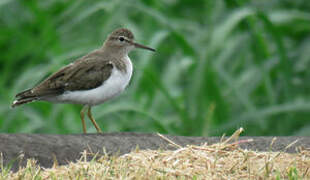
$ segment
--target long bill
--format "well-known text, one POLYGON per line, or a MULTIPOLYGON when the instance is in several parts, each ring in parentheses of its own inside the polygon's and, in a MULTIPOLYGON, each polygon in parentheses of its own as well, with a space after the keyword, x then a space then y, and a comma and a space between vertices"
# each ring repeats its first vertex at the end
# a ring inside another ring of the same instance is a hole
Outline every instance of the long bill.
POLYGON ((133 42, 131 42, 136 48, 140 48, 148 50, 155 52, 156 50, 152 48, 145 46, 144 45, 133 42))

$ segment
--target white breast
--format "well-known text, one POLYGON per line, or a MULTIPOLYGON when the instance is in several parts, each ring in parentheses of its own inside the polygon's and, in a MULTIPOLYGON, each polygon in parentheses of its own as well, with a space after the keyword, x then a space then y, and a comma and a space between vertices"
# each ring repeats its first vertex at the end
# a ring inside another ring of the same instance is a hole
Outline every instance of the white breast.
POLYGON ((77 104, 90 105, 97 105, 102 103, 118 95, 125 89, 129 82, 131 78, 133 69, 132 64, 128 56, 127 56, 125 60, 127 69, 125 73, 119 70, 114 66, 110 77, 100 86, 96 88, 91 90, 73 91, 68 91, 52 100, 50 101, 60 102, 64 102, 77 104))

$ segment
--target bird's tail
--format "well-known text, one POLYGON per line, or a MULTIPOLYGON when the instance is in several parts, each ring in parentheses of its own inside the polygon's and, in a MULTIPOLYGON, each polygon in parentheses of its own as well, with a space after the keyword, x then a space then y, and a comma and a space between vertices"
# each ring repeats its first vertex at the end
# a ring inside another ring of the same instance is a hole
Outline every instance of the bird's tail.
POLYGON ((38 98, 37 96, 32 93, 32 89, 29 89, 19 93, 15 96, 16 100, 14 100, 11 106, 13 108, 20 105, 32 102, 37 100, 38 98))

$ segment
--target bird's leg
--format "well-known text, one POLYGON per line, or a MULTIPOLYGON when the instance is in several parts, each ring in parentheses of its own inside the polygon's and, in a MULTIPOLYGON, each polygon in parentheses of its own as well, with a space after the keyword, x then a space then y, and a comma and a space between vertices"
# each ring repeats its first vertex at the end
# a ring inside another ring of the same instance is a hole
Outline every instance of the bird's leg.
POLYGON ((88 109, 88 116, 92 122, 96 129, 98 133, 102 133, 102 131, 98 125, 97 124, 95 120, 92 116, 91 110, 91 106, 89 106, 88 109))
POLYGON ((86 126, 84 118, 84 113, 86 109, 87 106, 83 106, 83 107, 80 112, 81 121, 82 121, 83 131, 86 135, 87 132, 86 131, 86 126))

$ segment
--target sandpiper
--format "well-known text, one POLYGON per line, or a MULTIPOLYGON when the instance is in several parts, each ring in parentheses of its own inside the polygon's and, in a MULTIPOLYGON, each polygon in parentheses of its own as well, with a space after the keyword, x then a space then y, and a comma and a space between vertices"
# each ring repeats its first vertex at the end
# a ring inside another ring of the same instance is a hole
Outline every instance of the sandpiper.
POLYGON ((98 132, 102 132, 92 115, 91 111, 91 107, 102 103, 118 95, 123 91, 130 81, 133 69, 128 53, 135 48, 143 48, 151 51, 155 51, 155 49, 134 42, 134 35, 129 29, 121 28, 112 32, 105 41, 102 47, 84 56, 72 63, 62 68, 34 87, 19 93, 16 96, 16 100, 13 102, 12 107, 35 101, 46 101, 60 103, 82 104, 83 108, 80 112, 81 119, 83 127, 83 132, 86 133, 86 127, 84 117, 84 113, 87 109, 88 116, 98 132))

